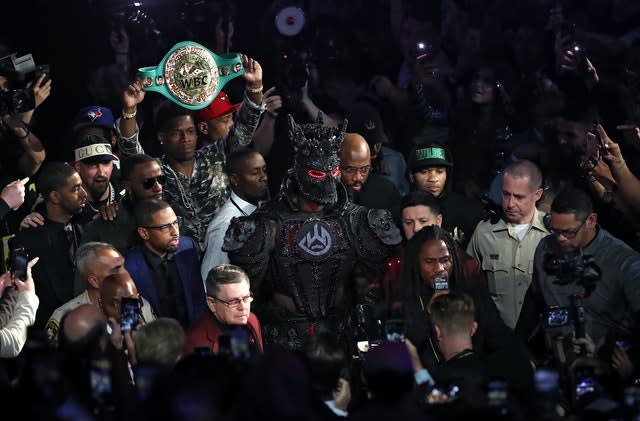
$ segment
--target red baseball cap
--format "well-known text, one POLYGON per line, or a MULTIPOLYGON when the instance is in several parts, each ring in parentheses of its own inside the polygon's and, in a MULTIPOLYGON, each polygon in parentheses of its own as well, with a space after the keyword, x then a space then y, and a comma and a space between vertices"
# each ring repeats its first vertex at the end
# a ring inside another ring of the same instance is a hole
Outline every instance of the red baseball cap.
POLYGON ((214 100, 206 107, 198 111, 196 117, 198 122, 211 120, 234 112, 241 106, 241 103, 235 104, 231 104, 228 95, 221 90, 214 100))

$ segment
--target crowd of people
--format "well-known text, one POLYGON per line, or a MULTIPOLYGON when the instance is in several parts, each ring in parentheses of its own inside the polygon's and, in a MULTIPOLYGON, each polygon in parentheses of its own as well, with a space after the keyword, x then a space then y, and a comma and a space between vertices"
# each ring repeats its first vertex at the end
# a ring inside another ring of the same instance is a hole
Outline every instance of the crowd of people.
POLYGON ((635 419, 640 413, 640 124, 640 9, 636 1, 440 1, 306 2, 305 7, 272 1, 250 19, 229 2, 212 0, 198 13, 189 1, 175 23, 158 8, 130 4, 114 13, 100 66, 86 66, 86 96, 61 91, 77 68, 35 65, 41 58, 23 56, 10 37, 0 49, 0 201, 2 268, 0 279, 0 391, 30 419, 428 419, 466 419, 472 415, 504 419, 635 419), (197 41, 219 55, 237 51, 243 74, 226 85, 206 107, 195 111, 147 90, 134 69, 158 62, 176 41, 197 41))

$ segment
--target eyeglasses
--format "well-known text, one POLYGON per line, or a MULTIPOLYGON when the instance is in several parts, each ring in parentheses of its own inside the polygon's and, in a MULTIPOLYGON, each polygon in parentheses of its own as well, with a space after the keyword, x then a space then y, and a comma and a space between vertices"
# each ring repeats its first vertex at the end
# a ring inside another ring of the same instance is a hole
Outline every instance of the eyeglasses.
POLYGON ((166 176, 164 175, 159 175, 159 176, 151 178, 146 178, 142 183, 143 188, 148 190, 149 189, 153 188, 155 186, 156 182, 160 184, 160 185, 164 185, 166 182, 166 176))
POLYGON ((350 167, 341 167, 341 171, 347 175, 349 176, 353 176, 357 173, 360 173, 360 175, 365 176, 369 174, 372 170, 372 166, 354 167, 348 166, 350 167))
POLYGON ((571 239, 575 238, 578 233, 583 227, 586 223, 586 219, 574 230, 556 230, 551 227, 549 231, 557 236, 561 235, 567 239, 571 239))
POLYGON ((174 227, 179 228, 182 224, 182 217, 178 216, 175 221, 165 224, 157 226, 142 226, 142 228, 159 230, 163 232, 169 232, 173 226, 174 227))
POLYGON ((248 304, 252 302, 254 298, 252 293, 250 292, 251 293, 247 296, 226 301, 214 296, 211 297, 218 301, 219 301, 228 307, 238 307, 242 305, 243 304, 248 304))

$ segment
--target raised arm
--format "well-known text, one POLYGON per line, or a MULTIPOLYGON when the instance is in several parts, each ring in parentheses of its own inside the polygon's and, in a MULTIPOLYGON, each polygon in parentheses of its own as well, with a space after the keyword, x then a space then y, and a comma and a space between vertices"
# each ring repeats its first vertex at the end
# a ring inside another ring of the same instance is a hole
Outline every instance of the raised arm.
POLYGON ((241 147, 249 145, 260 120, 260 116, 266 107, 263 103, 263 93, 262 70, 261 66, 257 61, 241 53, 241 58, 245 71, 243 77, 246 82, 243 104, 238 111, 234 124, 225 140, 225 149, 228 153, 241 147))
POLYGON ((31 176, 37 172, 44 161, 46 154, 45 150, 39 139, 30 129, 28 125, 24 123, 20 114, 3 116, 1 123, 17 142, 21 150, 18 160, 18 170, 22 176, 31 176))
POLYGON ((145 99, 145 92, 143 91, 141 81, 137 81, 132 83, 123 91, 122 98, 123 103, 122 116, 118 121, 118 127, 120 135, 118 141, 119 148, 123 157, 144 153, 144 151, 138 139, 139 132, 136 118, 138 105, 145 99))
POLYGON ((605 149, 603 158, 608 165, 616 182, 617 190, 617 194, 619 198, 636 212, 640 211, 640 181, 629 169, 622 155, 619 145, 615 142, 611 140, 601 125, 598 125, 597 130, 605 149))

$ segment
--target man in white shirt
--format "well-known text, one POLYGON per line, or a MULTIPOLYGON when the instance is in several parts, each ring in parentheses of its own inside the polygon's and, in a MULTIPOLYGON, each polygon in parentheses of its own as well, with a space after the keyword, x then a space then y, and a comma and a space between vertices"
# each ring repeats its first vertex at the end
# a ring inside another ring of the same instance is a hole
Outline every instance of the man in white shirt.
POLYGON ((542 175, 540 169, 531 161, 522 160, 513 163, 506 168, 501 192, 502 218, 495 223, 484 221, 478 224, 467 248, 467 253, 479 261, 487 277, 489 291, 505 323, 513 329, 518 320, 526 292, 532 280, 534 254, 539 241, 549 233, 543 222, 544 213, 536 209, 536 203, 542 195, 542 175))
POLYGON ((231 187, 231 196, 215 215, 207 229, 205 240, 205 253, 202 261, 201 270, 202 278, 206 279, 210 269, 220 264, 229 263, 227 253, 221 250, 225 234, 232 218, 251 214, 257 207, 260 201, 267 198, 268 192, 266 163, 261 154, 251 149, 243 148, 233 152, 227 157, 226 170, 231 187))

